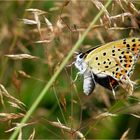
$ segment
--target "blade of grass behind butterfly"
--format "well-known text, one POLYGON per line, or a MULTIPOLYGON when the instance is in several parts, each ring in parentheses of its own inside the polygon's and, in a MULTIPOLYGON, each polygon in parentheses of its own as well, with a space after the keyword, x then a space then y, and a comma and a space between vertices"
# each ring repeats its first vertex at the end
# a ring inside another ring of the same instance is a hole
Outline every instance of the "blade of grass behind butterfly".
POLYGON ((82 102, 78 93, 77 87, 76 86, 74 82, 73 81, 72 77, 73 73, 72 72, 73 72, 71 67, 71 75, 70 77, 69 75, 66 69, 65 69, 67 77, 70 79, 71 86, 71 90, 73 87, 74 91, 71 95, 71 114, 70 114, 72 118, 71 121, 71 127, 72 129, 74 125, 73 122, 74 112, 73 114, 74 108, 74 104, 75 100, 74 102, 74 95, 73 97, 74 93, 77 97, 78 99, 78 103, 76 100, 76 104, 80 106, 80 111, 79 122, 79 126, 78 126, 79 128, 82 122, 82 102))
POLYGON ((134 112, 135 111, 140 111, 139 105, 140 107, 139 100, 137 101, 139 102, 133 103, 129 103, 129 101, 128 101, 124 99, 125 100, 121 100, 115 103, 108 111, 109 113, 116 114, 130 114, 134 112))
POLYGON ((95 120, 94 119, 94 123, 90 122, 89 126, 90 124, 90 128, 89 128, 84 136, 88 135, 90 132, 91 130, 92 132, 92 129, 96 127, 98 124, 98 123, 102 122, 100 121, 106 118, 106 117, 110 117, 116 115, 118 111, 119 114, 119 111, 124 111, 122 110, 126 109, 126 106, 124 101, 117 101, 119 102, 114 102, 116 103, 112 106, 111 107, 108 111, 109 112, 102 113, 101 116, 103 117, 100 117, 95 120))
MULTIPOLYGON (((27 122, 27 121, 38 105, 45 95, 46 93, 52 85, 54 81, 55 81, 57 77, 65 66, 70 58, 71 58, 75 51, 78 49, 85 38, 90 30, 91 30, 93 26, 97 21, 103 13, 104 11, 104 9, 102 9, 96 16, 92 21, 91 23, 79 39, 69 53, 63 61, 60 66, 49 81, 45 86, 44 88, 39 95, 35 101, 32 105, 30 109, 28 111, 23 119, 22 118, 21 124, 27 122)), ((20 124, 18 128, 17 126, 17 128, 13 133, 10 138, 11 140, 15 139, 20 130, 22 126, 20 124)), ((108 0, 105 5, 105 9, 106 8, 111 4, 112 0, 108 0)))
POLYGON ((65 123, 66 125, 67 123, 67 122, 64 114, 60 104, 59 100, 57 96, 56 90, 55 89, 53 85, 54 96, 55 95, 57 102, 61 112, 63 119, 65 123))

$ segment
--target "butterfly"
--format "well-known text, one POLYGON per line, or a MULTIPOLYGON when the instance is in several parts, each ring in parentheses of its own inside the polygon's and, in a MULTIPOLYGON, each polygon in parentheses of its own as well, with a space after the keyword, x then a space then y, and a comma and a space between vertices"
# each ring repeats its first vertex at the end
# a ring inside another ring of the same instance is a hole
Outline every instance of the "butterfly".
POLYGON ((130 78, 133 73, 134 67, 139 57, 140 53, 140 38, 125 38, 127 39, 123 39, 116 41, 111 42, 106 44, 99 47, 93 48, 83 53, 79 53, 76 57, 75 66, 79 71, 79 73, 83 75, 84 79, 83 84, 83 88, 84 92, 86 95, 90 95, 93 91, 94 90, 97 83, 106 88, 110 90, 112 90, 113 94, 115 95, 114 89, 115 91, 116 87, 120 86, 126 90, 129 94, 130 95, 132 95, 134 86, 134 82, 130 80, 130 78))

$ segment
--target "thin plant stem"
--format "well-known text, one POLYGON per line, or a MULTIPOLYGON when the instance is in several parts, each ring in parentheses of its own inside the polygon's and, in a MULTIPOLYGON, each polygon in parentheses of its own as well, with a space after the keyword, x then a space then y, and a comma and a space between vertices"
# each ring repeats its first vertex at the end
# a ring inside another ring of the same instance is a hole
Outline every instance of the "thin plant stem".
POLYGON ((55 88, 53 87, 54 94, 56 98, 58 105, 60 109, 61 114, 66 125, 67 123, 67 122, 64 114, 59 101, 55 88))
POLYGON ((87 35, 90 30, 91 30, 93 26, 98 20, 103 13, 105 9, 103 9, 106 8, 111 4, 112 0, 108 0, 105 5, 105 7, 100 11, 92 21, 88 27, 82 35, 81 38, 80 37, 74 46, 63 61, 60 66, 49 81, 45 86, 44 88, 39 95, 35 101, 32 105, 30 109, 28 111, 24 117, 21 121, 20 123, 21 125, 19 125, 13 133, 10 138, 10 140, 14 140, 18 134, 20 129, 21 129, 22 125, 23 124, 27 122, 27 121, 31 115, 35 110, 45 95, 46 93, 52 85, 54 81, 55 81, 57 77, 63 69, 76 50, 78 49, 87 35))

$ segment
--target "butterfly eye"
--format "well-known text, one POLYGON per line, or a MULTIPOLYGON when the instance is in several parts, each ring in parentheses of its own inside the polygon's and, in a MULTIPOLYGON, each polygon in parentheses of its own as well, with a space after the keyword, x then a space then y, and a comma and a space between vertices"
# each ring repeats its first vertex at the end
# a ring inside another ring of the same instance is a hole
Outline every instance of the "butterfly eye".
POLYGON ((83 53, 82 52, 79 56, 79 58, 83 59, 81 58, 83 58, 85 54, 83 53))

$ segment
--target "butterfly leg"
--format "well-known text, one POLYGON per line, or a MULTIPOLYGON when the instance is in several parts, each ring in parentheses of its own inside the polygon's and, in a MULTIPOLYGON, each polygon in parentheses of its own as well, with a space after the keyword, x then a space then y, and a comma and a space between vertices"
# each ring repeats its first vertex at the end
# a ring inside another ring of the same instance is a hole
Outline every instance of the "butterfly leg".
POLYGON ((73 82, 77 82, 75 81, 77 80, 79 75, 81 75, 81 72, 78 72, 76 75, 76 76, 73 81, 73 82))
POLYGON ((66 66, 66 67, 70 67, 76 63, 74 62, 72 62, 72 63, 66 66))

